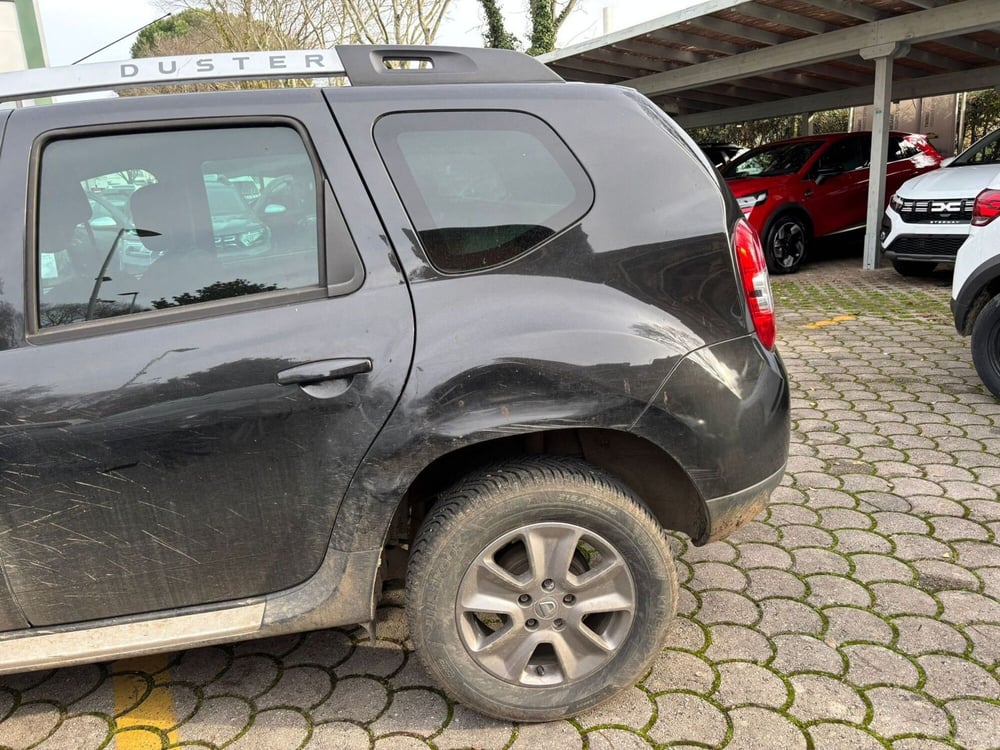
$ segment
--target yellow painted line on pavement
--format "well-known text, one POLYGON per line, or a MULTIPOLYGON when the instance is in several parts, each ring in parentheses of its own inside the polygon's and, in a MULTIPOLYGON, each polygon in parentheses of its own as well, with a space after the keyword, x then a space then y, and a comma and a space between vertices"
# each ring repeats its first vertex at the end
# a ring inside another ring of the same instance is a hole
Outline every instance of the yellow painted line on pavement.
POLYGON ((170 681, 168 655, 153 655, 130 659, 120 660, 112 664, 116 725, 115 745, 118 750, 159 750, 162 746, 161 736, 147 729, 152 727, 166 732, 170 744, 178 743, 177 730, 167 731, 177 723, 173 699, 168 688, 164 686, 170 681), (148 688, 148 680, 135 672, 153 675, 153 690, 141 701, 148 688))
POLYGON ((816 329, 837 324, 848 321, 853 321, 857 319, 856 316, 850 315, 840 315, 829 319, 818 321, 801 326, 806 329, 816 329))

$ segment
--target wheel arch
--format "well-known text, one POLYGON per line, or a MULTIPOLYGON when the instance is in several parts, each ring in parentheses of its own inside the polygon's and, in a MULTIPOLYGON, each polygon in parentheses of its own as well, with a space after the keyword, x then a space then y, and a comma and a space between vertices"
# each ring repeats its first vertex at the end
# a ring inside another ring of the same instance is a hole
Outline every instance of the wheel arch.
POLYGON ((814 238, 814 226, 810 215, 806 209, 800 204, 796 203, 791 203, 777 209, 769 216, 762 233, 762 240, 764 239, 778 220, 790 214, 802 219, 808 232, 810 240, 814 238))
POLYGON ((1000 294, 1000 254, 990 259, 979 268, 974 271, 966 282, 961 288, 956 299, 957 304, 956 311, 960 313, 955 321, 957 330, 964 336, 971 335, 975 323, 981 311, 992 298, 1000 294))
MULTIPOLYGON (((410 541, 440 492, 465 475, 491 463, 527 455, 571 455, 580 457, 624 483, 638 495, 664 529, 684 532, 694 539, 703 538, 708 526, 708 511, 704 500, 683 468, 670 454, 647 439, 625 431, 603 428, 566 428, 540 431, 491 439, 464 446, 437 457, 414 478, 400 500, 387 535, 386 546, 410 541)), ((390 570, 387 577, 395 577, 390 570)))

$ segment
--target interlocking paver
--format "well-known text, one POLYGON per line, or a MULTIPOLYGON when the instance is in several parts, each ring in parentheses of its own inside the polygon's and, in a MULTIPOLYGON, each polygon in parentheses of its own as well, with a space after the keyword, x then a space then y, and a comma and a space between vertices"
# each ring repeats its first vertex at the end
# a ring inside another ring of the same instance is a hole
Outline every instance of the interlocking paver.
POLYGON ((719 685, 713 697, 721 705, 729 708, 746 705, 762 706, 775 709, 780 709, 785 706, 789 698, 789 692, 781 678, 771 671, 752 662, 737 661, 721 664, 718 669, 720 677, 719 685))
POLYGON ((956 724, 957 729, 955 739, 958 745, 969 750, 991 750, 997 747, 998 739, 998 727, 1000 727, 1000 706, 979 700, 962 700, 948 702, 946 708, 956 724))
POLYGON ((705 656, 716 663, 734 660, 742 660, 757 663, 763 663, 773 657, 774 647, 764 635, 754 628, 722 624, 709 627, 711 643, 705 651, 705 656))
POLYGON ((869 727, 884 738, 892 738, 910 734, 920 734, 943 738, 949 736, 951 729, 946 712, 926 697, 916 692, 897 687, 878 687, 867 690, 865 694, 871 705, 873 714, 869 727))
POLYGON ((701 697, 685 693, 671 693, 657 697, 658 719, 648 733, 649 737, 658 743, 670 743, 693 740, 716 746, 721 745, 729 730, 729 720, 725 712, 718 706, 701 697))
POLYGON ((884 620, 866 609, 854 607, 835 606, 826 608, 821 611, 826 619, 825 641, 837 645, 845 643, 862 642, 881 644, 889 644, 894 640, 893 628, 884 620))
POLYGON ((779 306, 780 345, 792 382, 793 432, 788 473, 764 514, 726 541, 697 548, 681 535, 671 536, 682 586, 678 612, 663 653, 643 681, 611 703, 568 721, 524 727, 479 716, 444 697, 410 651, 400 589, 390 590, 380 611, 377 643, 367 643, 360 629, 335 629, 172 654, 155 676, 137 668, 118 678, 109 664, 0 677, 0 748, 93 750, 128 735, 153 747, 334 748, 397 750, 458 747, 571 750, 621 750, 662 746, 740 748, 796 747, 913 750, 1000 748, 1000 404, 984 390, 971 365, 968 344, 953 331, 947 311, 948 278, 903 279, 890 270, 861 273, 854 257, 806 266, 798 275, 773 279, 779 306), (135 721, 149 701, 168 694, 176 726, 141 727, 135 721), (117 721, 114 678, 142 687, 117 721), (804 327, 840 315, 854 318, 819 328, 804 327))
POLYGON ((825 722, 810 726, 807 730, 813 741, 814 747, 819 748, 851 748, 851 750, 881 750, 885 747, 876 737, 858 728, 842 724, 825 722))
POLYGON ((863 644, 846 645, 840 650, 847 658, 849 666, 845 678, 847 682, 860 688, 872 687, 878 685, 889 685, 903 687, 916 688, 920 680, 920 675, 914 664, 901 654, 883 646, 863 644))
POLYGON ((810 674, 793 675, 789 680, 794 690, 794 699, 789 709, 790 715, 803 722, 809 722, 821 720, 838 720, 860 725, 865 720, 867 709, 865 702, 856 690, 841 680, 824 675, 810 674))
POLYGON ((756 750, 763 747, 777 747, 789 750, 806 750, 807 744, 803 731, 778 712, 756 707, 741 707, 732 710, 730 715, 733 726, 732 740, 726 746, 732 750, 756 750))
POLYGON ((978 697, 995 700, 1000 698, 1000 683, 983 668, 967 660, 955 656, 932 654, 917 659, 927 677, 923 689, 929 696, 942 700, 948 700, 961 697, 978 697))

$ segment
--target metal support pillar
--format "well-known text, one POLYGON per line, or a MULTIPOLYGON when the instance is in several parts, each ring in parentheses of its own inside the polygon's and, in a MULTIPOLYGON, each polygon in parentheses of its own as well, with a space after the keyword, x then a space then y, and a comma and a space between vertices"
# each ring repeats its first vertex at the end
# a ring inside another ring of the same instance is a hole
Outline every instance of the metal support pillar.
POLYGON ((875 75, 871 149, 869 175, 869 184, 863 262, 862 270, 873 270, 879 266, 881 221, 884 213, 888 141, 890 125, 893 59, 901 51, 894 42, 861 50, 860 54, 862 58, 875 61, 875 75))

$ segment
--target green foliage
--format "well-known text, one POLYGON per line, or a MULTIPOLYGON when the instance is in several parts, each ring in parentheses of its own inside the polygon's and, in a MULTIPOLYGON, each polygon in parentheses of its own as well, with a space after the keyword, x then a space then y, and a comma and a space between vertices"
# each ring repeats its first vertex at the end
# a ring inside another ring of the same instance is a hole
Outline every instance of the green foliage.
POLYGON ((165 38, 185 36, 200 25, 204 24, 209 20, 207 11, 199 9, 189 8, 157 21, 147 26, 139 32, 135 42, 129 51, 132 58, 146 57, 154 54, 159 41, 165 38))
POLYGON ((970 92, 967 99, 965 120, 966 128, 966 142, 959 147, 963 149, 1000 126, 1000 94, 994 88, 980 91, 970 92))
POLYGON ((532 25, 530 38, 531 46, 527 49, 527 54, 535 56, 552 51, 555 46, 556 29, 553 8, 548 0, 530 0, 530 16, 532 25))
MULTIPOLYGON (((560 8, 556 0, 528 0, 528 7, 531 26, 529 35, 530 45, 526 50, 527 54, 535 56, 550 52, 555 49, 557 31, 577 4, 577 0, 566 0, 560 8)), ((519 49, 524 46, 516 35, 507 30, 505 21, 498 0, 478 0, 485 17, 484 45, 489 48, 519 49)))
MULTIPOLYGON (((690 134, 698 142, 704 143, 715 142, 732 143, 751 148, 767 143, 808 134, 808 130, 802 128, 802 119, 796 115, 758 120, 744 123, 734 123, 718 126, 691 129, 690 134)), ((839 109, 814 114, 810 118, 813 133, 820 134, 846 131, 848 127, 849 109, 839 109)))
POLYGON ((479 0, 484 12, 486 24, 486 30, 484 34, 484 46, 488 48, 507 49, 517 49, 519 44, 518 38, 506 30, 504 19, 496 0, 479 0))

